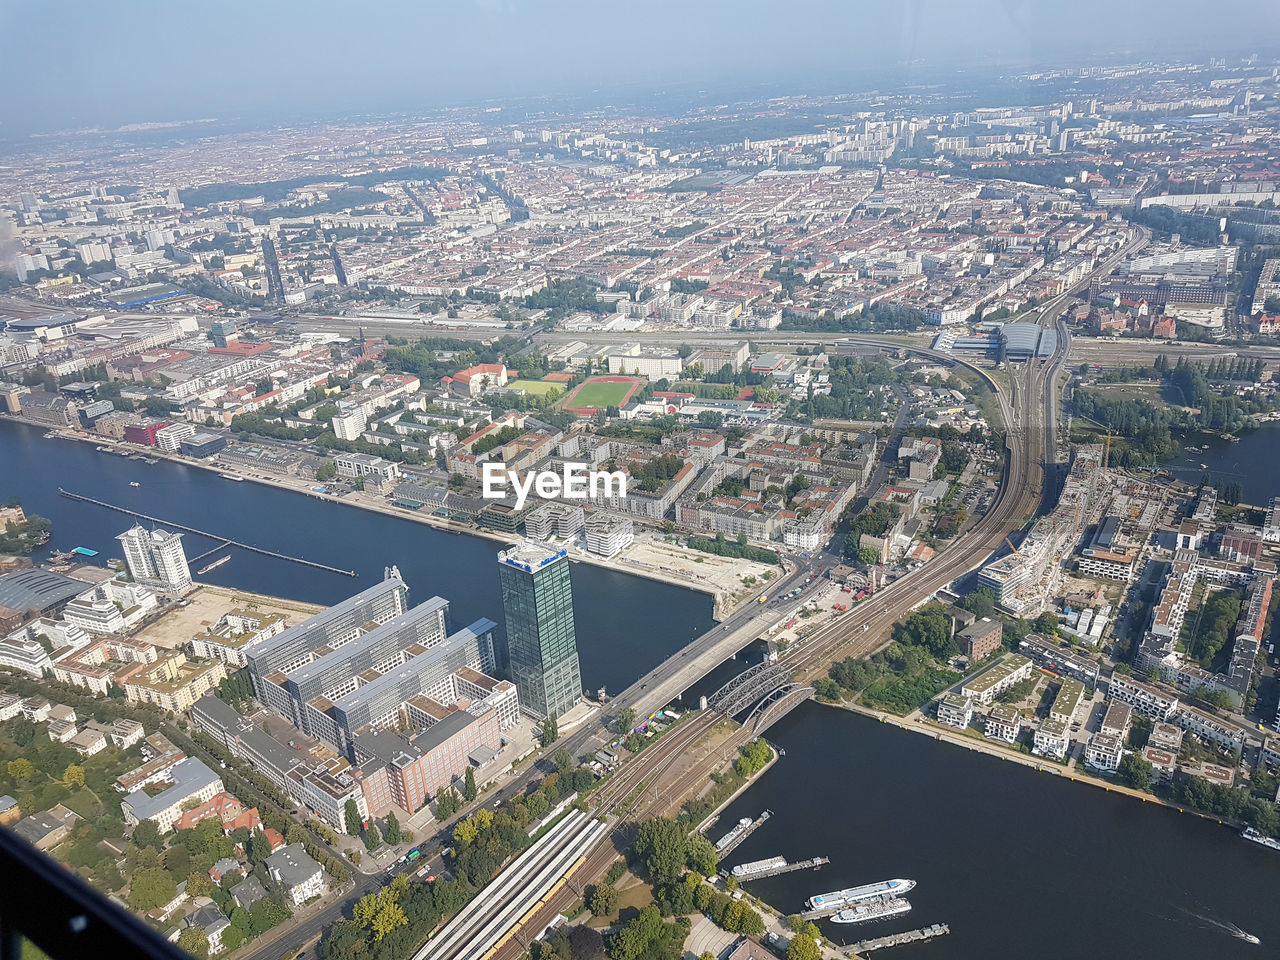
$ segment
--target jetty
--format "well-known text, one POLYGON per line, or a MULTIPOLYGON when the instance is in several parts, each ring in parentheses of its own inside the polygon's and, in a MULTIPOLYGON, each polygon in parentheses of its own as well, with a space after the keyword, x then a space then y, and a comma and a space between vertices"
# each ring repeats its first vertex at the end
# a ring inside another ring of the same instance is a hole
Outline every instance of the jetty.
POLYGON ((266 556, 291 562, 312 568, 353 577, 359 576, 356 571, 343 569, 249 544, 183 524, 165 520, 131 509, 59 488, 60 495, 76 501, 88 503, 109 509, 166 527, 205 537, 218 543, 218 546, 203 554, 198 559, 229 546, 266 556))
POLYGON ((722 872, 724 876, 732 876, 742 882, 770 877, 806 869, 816 869, 830 862, 828 858, 818 857, 793 863, 788 862, 782 857, 774 857, 735 866, 728 873, 722 872))
POLYGON ((860 954, 898 945, 927 940, 950 933, 948 924, 941 923, 883 937, 861 941, 846 949, 854 954, 860 954))
POLYGON ((714 844, 718 856, 723 857, 730 853, 745 840, 768 819, 772 816, 772 811, 764 810, 760 816, 753 821, 744 818, 714 844))

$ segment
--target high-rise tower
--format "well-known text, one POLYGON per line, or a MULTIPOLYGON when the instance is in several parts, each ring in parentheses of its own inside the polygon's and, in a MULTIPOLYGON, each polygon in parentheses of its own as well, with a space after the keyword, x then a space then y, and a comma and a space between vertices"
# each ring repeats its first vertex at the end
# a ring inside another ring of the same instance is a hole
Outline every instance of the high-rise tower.
POLYGON ((522 709, 540 718, 559 717, 581 700, 582 688, 574 624, 570 564, 564 549, 554 550, 525 541, 518 546, 499 553, 499 569, 506 625, 507 658, 511 680, 516 684, 522 709))

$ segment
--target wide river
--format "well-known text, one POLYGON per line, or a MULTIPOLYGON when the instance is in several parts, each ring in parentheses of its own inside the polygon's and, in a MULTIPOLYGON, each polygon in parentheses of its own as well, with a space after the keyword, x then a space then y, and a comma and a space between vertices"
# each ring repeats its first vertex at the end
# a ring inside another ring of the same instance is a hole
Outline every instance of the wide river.
POLYGON ((1238 482, 1242 485, 1245 502, 1265 508, 1271 498, 1280 495, 1280 425, 1270 424, 1259 429, 1242 433, 1238 441, 1232 442, 1213 434, 1192 434, 1184 441, 1184 455, 1167 466, 1177 479, 1196 484, 1206 473, 1215 481, 1238 482), (1207 449, 1188 450, 1188 444, 1207 449))
MULTIPOLYGON (((496 557, 500 541, 450 533, 419 523, 247 481, 236 483, 209 471, 163 461, 153 465, 97 451, 89 443, 44 438, 42 430, 0 421, 0 502, 17 494, 26 510, 50 518, 54 527, 50 549, 91 548, 106 557, 122 555, 114 538, 133 522, 122 513, 59 496, 58 487, 243 542, 357 572, 357 579, 241 550, 218 550, 202 564, 230 553, 233 560, 197 578, 205 582, 329 605, 377 582, 387 565, 397 564, 411 591, 411 603, 437 594, 449 600, 455 627, 489 616, 502 628, 503 616, 496 557)), ((713 625, 711 595, 584 564, 574 564, 572 572, 577 640, 584 687, 593 692, 601 686, 616 694, 713 625)), ((190 558, 218 546, 218 542, 187 534, 183 543, 190 558)))
POLYGON ((895 878, 916 880, 911 912, 889 922, 863 925, 822 924, 825 933, 845 943, 944 921, 952 933, 937 941, 894 947, 882 955, 893 960, 994 960, 1108 958, 1191 960, 1280 956, 1280 914, 1274 903, 1280 876, 1280 853, 1248 842, 1217 823, 971 751, 853 713, 808 702, 778 722, 767 734, 786 754, 725 811, 708 833, 714 840, 738 819, 769 809, 775 814, 726 859, 727 866, 778 855, 794 860, 826 855, 832 862, 816 872, 798 872, 748 884, 748 889, 787 914, 802 911, 805 899, 818 893, 895 878), (1261 938, 1261 947, 1236 938, 1228 928, 1233 924, 1261 938))

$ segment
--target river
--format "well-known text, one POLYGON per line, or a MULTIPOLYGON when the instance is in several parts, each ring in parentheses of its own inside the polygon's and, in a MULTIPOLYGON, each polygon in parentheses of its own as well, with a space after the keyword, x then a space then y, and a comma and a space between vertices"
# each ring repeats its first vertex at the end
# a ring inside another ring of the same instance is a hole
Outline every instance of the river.
POLYGON ((1183 456, 1168 466, 1176 479, 1195 484, 1207 473, 1214 481, 1238 482, 1242 485, 1245 502, 1265 508, 1271 498, 1280 495, 1280 424, 1271 424, 1241 434, 1237 442, 1226 441, 1216 434, 1192 434, 1185 442, 1183 456), (1206 449, 1186 450, 1187 444, 1206 449))
POLYGON ((1160 957, 1164 960, 1274 956, 1280 944, 1280 915, 1274 908, 1275 887, 1280 878, 1280 853, 1246 842, 1214 822, 1088 786, 898 728, 864 716, 807 702, 778 722, 767 735, 786 755, 730 806, 708 833, 713 841, 736 820, 769 809, 775 814, 727 858, 726 866, 777 855, 796 860, 822 855, 832 862, 817 872, 799 872, 747 884, 747 889, 785 913, 799 912, 811 895, 891 878, 915 879, 911 913, 888 922, 860 925, 823 924, 824 933, 843 943, 945 921, 953 932, 939 941, 895 947, 882 954, 890 960, 990 960, 996 958, 1160 957), (1216 924, 1236 924, 1260 938, 1262 947, 1247 944, 1216 924))
MULTIPOLYGON (((165 461, 153 465, 98 451, 84 442, 44 438, 43 432, 24 425, 0 422, 0 501, 17 494, 26 510, 49 518, 54 526, 50 550, 85 546, 107 557, 121 555, 114 537, 128 528, 131 519, 119 512, 59 496, 58 487, 252 544, 360 573, 356 579, 233 548, 215 552, 205 563, 229 553, 233 560, 198 578, 206 582, 321 604, 333 604, 381 579, 385 565, 397 564, 411 590, 411 603, 437 594, 449 600, 454 624, 460 627, 482 616, 504 623, 496 559, 499 541, 450 533, 419 523, 251 482, 232 482, 210 471, 165 461)), ((577 562, 572 572, 577 640, 584 687, 593 692, 601 686, 616 694, 713 625, 711 595, 577 562)), ((218 542, 187 534, 183 543, 190 558, 216 546, 218 542)))

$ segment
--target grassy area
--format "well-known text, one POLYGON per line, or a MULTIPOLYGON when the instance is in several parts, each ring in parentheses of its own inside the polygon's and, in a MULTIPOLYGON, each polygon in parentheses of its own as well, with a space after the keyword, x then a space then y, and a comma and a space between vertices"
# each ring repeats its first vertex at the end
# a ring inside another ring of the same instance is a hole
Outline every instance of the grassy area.
POLYGON ((554 390, 563 392, 564 384, 547 381, 519 379, 512 381, 508 384, 508 388, 523 390, 527 393, 539 396, 545 396, 554 390))
POLYGON ((604 408, 621 405, 633 386, 632 381, 618 382, 610 382, 595 380, 587 380, 581 386, 570 402, 573 408, 604 408))

